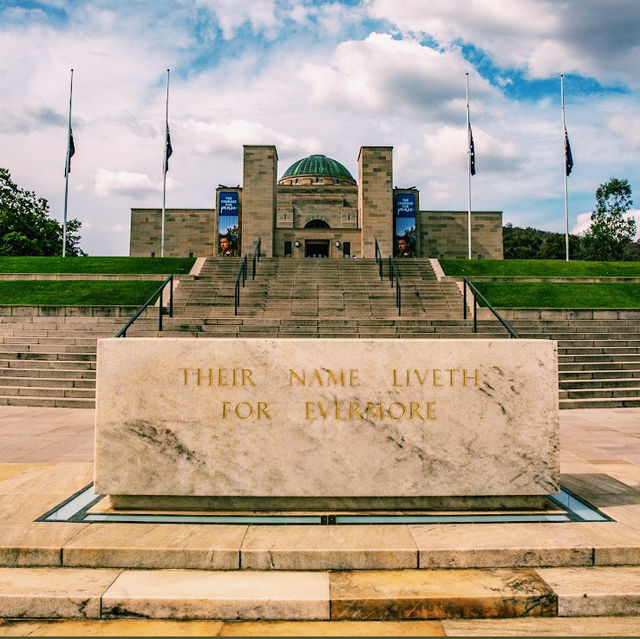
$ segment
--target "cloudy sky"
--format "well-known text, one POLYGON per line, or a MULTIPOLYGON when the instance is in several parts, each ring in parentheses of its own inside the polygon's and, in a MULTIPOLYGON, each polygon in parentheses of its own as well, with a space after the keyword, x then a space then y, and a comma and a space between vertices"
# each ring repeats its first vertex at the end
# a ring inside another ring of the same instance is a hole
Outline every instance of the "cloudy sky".
POLYGON ((9 169, 16 183, 48 199, 54 216, 62 220, 70 69, 74 68, 73 130, 76 148, 70 179, 69 216, 82 220, 82 247, 91 255, 128 255, 130 207, 161 207, 166 68, 171 68, 170 123, 173 151, 168 176, 167 207, 212 208, 216 186, 242 183, 242 144, 276 144, 279 155, 279 176, 298 158, 319 152, 339 160, 357 177, 357 154, 361 145, 393 145, 395 186, 421 188, 421 209, 466 209, 466 151, 465 72, 470 74, 471 114, 476 151, 477 174, 472 179, 473 209, 504 211, 504 223, 564 231, 563 161, 559 74, 564 72, 567 126, 575 164, 569 179, 570 229, 585 229, 597 186, 612 176, 629 179, 640 203, 640 9, 636 0, 0 0, 0 165, 9 169))

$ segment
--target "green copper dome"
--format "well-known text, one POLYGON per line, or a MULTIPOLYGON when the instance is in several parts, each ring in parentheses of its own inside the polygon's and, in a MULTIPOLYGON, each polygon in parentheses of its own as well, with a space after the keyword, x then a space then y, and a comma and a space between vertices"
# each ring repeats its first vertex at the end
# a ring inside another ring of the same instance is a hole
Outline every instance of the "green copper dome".
POLYGON ((284 173, 281 179, 289 178, 299 176, 322 176, 335 177, 352 181, 355 185, 355 181, 347 169, 342 164, 335 160, 324 155, 316 154, 299 160, 290 166, 284 173))

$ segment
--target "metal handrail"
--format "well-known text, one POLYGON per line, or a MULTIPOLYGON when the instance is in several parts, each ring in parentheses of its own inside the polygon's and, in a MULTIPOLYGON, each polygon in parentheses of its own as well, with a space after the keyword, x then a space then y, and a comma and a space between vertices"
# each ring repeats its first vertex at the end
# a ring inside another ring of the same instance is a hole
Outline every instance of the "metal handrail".
POLYGON ((388 259, 389 269, 389 275, 390 285, 392 289, 395 282, 396 294, 396 304, 398 311, 399 316, 401 316, 402 306, 402 291, 401 280, 399 272, 395 263, 391 255, 390 255, 388 259))
POLYGON ((146 302, 128 321, 115 335, 116 338, 122 337, 126 337, 127 331, 137 319, 159 296, 158 315, 158 331, 163 331, 163 319, 164 312, 163 295, 164 289, 169 283, 169 316, 173 318, 173 275, 170 275, 156 291, 152 295, 146 302))
POLYGON ((473 312, 473 333, 477 333, 477 299, 479 298, 507 330, 509 332, 510 338, 519 338, 517 333, 479 291, 466 277, 462 277, 464 285, 463 290, 463 317, 466 321, 468 312, 467 301, 467 286, 472 291, 474 308, 473 312))
POLYGON ((245 255, 242 259, 239 266, 236 276, 234 291, 234 315, 238 315, 238 309, 240 301, 240 282, 242 279, 242 287, 244 287, 246 283, 247 271, 247 256, 245 255))
POLYGON ((379 275, 381 281, 383 278, 383 258, 379 246, 378 240, 379 239, 375 238, 375 256, 376 264, 378 264, 379 270, 379 275))
MULTIPOLYGON (((236 274, 236 278, 234 288, 234 315, 237 316, 240 302, 240 281, 242 281, 242 287, 245 287, 248 274, 248 259, 247 255, 244 255, 241 261, 236 274)), ((260 260, 261 246, 261 238, 259 238, 256 243, 252 258, 252 279, 255 279, 256 267, 260 260)))
POLYGON ((260 256, 261 250, 261 238, 259 238, 256 243, 256 247, 255 247, 252 259, 252 280, 256 279, 255 278, 256 268, 257 263, 259 263, 261 255, 260 256))

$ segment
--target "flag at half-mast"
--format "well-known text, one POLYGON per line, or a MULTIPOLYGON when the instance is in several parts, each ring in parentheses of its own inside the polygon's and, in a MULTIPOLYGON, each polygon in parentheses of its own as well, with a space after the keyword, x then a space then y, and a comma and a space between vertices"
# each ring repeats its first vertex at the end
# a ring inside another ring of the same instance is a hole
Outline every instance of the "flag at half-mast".
POLYGON ((476 171, 475 166, 475 150, 473 136, 470 121, 469 123, 469 132, 468 130, 469 136, 469 166, 471 175, 475 175, 476 171))
POLYGON ((565 163, 565 167, 566 177, 570 174, 574 164, 570 145, 567 131, 565 126, 564 133, 564 147, 565 163))
POLYGON ((168 164, 169 158, 172 154, 172 148, 169 129, 168 123, 167 122, 166 129, 165 152, 165 172, 168 171, 168 164))
POLYGON ((66 161, 65 170, 64 176, 67 177, 70 172, 71 168, 71 158, 75 153, 75 146, 71 127, 69 127, 68 136, 68 144, 66 161))

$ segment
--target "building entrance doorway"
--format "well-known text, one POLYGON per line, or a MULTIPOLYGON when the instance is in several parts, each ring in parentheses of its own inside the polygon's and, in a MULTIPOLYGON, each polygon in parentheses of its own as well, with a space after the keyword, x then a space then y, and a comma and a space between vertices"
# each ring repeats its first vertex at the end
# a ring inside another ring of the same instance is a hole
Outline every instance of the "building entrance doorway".
POLYGON ((305 240, 305 257, 322 257, 329 258, 329 248, 330 240, 305 240))

